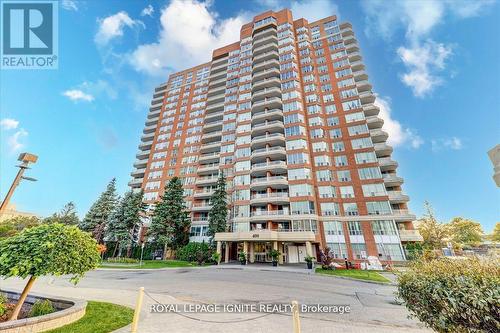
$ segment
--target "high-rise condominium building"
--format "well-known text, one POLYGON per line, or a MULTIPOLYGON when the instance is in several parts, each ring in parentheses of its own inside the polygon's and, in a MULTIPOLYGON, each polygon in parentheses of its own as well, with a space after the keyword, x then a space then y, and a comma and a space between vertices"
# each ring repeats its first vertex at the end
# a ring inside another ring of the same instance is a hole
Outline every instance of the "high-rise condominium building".
POLYGON ((170 75, 168 81, 155 89, 132 175, 131 188, 144 189, 146 202, 152 204, 159 199, 168 180, 174 176, 180 177, 184 185, 185 197, 192 221, 191 241, 206 240, 208 218, 211 205, 210 199, 219 173, 226 174, 230 205, 228 232, 217 234, 215 238, 225 260, 235 260, 239 251, 246 251, 250 262, 269 261, 269 249, 278 249, 282 254, 280 261, 292 263, 304 261, 306 255, 316 256, 318 251, 328 246, 337 259, 355 261, 374 256, 383 261, 405 260, 404 242, 420 241, 421 237, 411 223, 416 217, 408 211, 408 197, 401 190, 403 179, 396 174, 398 163, 391 158, 392 148, 385 143, 389 135, 381 129, 384 121, 378 116, 379 112, 351 24, 338 22, 334 15, 315 22, 293 18, 291 11, 285 9, 278 12, 269 11, 255 17, 253 21, 242 26, 239 41, 214 50, 210 62, 170 75))

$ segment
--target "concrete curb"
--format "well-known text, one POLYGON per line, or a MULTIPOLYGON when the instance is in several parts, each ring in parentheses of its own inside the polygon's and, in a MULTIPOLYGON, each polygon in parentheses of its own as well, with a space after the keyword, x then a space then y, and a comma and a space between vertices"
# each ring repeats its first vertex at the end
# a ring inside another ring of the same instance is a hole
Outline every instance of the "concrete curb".
POLYGON ((328 278, 335 278, 349 280, 360 282, 364 282, 366 283, 382 285, 387 286, 397 286, 397 284, 392 282, 382 282, 367 280, 360 279, 349 277, 340 276, 324 274, 320 273, 316 273, 316 276, 322 276, 328 278))

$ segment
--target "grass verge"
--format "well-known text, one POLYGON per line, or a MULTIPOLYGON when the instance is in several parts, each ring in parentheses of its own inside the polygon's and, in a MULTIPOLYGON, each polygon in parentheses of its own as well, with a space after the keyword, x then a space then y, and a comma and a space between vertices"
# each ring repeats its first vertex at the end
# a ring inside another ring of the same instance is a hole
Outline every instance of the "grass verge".
POLYGON ((75 322, 47 332, 45 333, 108 333, 125 326, 131 323, 132 321, 134 311, 130 308, 115 304, 103 302, 89 301, 86 310, 86 314, 82 318, 75 322))
POLYGON ((377 272, 376 271, 362 270, 351 270, 353 269, 347 270, 343 269, 339 270, 325 270, 321 268, 316 268, 316 273, 320 274, 336 276, 353 278, 358 279, 371 281, 388 283, 392 282, 377 272))
POLYGON ((190 267, 200 267, 195 263, 190 262, 175 260, 144 260, 142 266, 138 264, 127 264, 109 263, 105 261, 101 263, 100 268, 108 268, 131 269, 150 269, 167 268, 190 267))

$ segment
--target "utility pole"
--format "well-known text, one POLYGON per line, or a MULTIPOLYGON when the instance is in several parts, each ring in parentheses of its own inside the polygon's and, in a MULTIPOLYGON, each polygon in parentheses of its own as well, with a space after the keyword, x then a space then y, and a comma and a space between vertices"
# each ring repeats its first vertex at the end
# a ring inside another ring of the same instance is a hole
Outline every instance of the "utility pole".
POLYGON ((19 170, 4 199, 0 206, 0 214, 4 212, 16 188, 23 179, 31 181, 37 181, 33 178, 23 176, 26 169, 30 169, 29 166, 30 163, 36 163, 38 156, 28 153, 21 153, 17 159, 22 163, 17 166, 19 170))

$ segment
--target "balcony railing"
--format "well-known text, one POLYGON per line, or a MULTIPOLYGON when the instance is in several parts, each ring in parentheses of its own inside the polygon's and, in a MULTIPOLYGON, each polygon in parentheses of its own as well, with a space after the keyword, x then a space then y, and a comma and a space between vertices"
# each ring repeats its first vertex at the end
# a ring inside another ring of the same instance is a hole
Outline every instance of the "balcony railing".
POLYGON ((269 148, 265 148, 257 149, 252 151, 252 154, 255 154, 265 152, 281 151, 285 152, 285 148, 281 147, 271 147, 269 148))
POLYGON ((286 181, 287 179, 287 177, 281 176, 272 176, 272 177, 254 178, 252 181, 252 183, 260 183, 274 181, 278 180, 282 180, 286 181))
POLYGON ((283 161, 270 161, 272 162, 257 163, 253 165, 252 164, 252 169, 257 168, 263 167, 280 166, 284 166, 287 164, 283 161))
POLYGON ((253 194, 251 197, 251 199, 273 198, 287 198, 289 197, 289 193, 285 192, 273 192, 269 193, 261 193, 253 194))
POLYGON ((289 211, 281 210, 274 210, 270 211, 269 210, 265 211, 257 211, 251 212, 250 216, 252 217, 257 216, 280 216, 289 215, 289 211))

